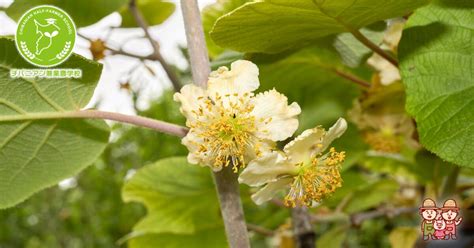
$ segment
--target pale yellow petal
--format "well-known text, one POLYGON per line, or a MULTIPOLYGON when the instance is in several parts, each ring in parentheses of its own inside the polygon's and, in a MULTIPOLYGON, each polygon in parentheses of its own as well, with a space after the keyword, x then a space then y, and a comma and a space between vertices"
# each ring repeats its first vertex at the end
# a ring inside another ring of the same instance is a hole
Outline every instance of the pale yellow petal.
POLYGON ((199 103, 203 101, 197 100, 206 96, 205 90, 200 87, 190 84, 189 84, 182 87, 180 91, 174 94, 174 101, 181 103, 180 111, 186 118, 188 121, 193 120, 197 117, 193 112, 197 112, 199 109, 199 103))
POLYGON ((322 127, 318 127, 311 129, 306 130, 292 141, 285 146, 284 150, 286 154, 294 164, 295 163, 307 162, 312 156, 322 152, 327 149, 327 148, 335 139, 340 137, 344 133, 347 128, 347 123, 344 118, 339 118, 335 124, 326 132, 322 127))
POLYGON ((245 60, 239 60, 231 63, 231 72, 233 72, 235 76, 234 82, 241 92, 250 92, 256 90, 259 86, 259 70, 257 66, 253 63, 249 61, 245 60))
POLYGON ((289 163, 287 159, 279 152, 272 152, 260 158, 251 161, 247 166, 242 172, 239 177, 239 182, 247 184, 251 186, 260 186, 267 183, 278 180, 277 178, 287 175, 293 175, 297 173, 297 168, 293 165, 289 163))
POLYGON ((259 73, 258 67, 250 61, 243 60, 239 60, 232 63, 230 71, 227 67, 221 67, 217 70, 212 72, 209 78, 208 85, 208 92, 211 97, 215 97, 217 94, 221 96, 228 95, 249 93, 255 90, 259 87, 259 81, 258 77, 259 73))
POLYGON ((315 127, 317 128, 308 129, 298 136, 284 147, 284 151, 291 161, 295 164, 305 162, 310 159, 311 155, 312 155, 314 150, 317 149, 317 144, 322 142, 322 139, 325 133, 324 129, 321 127, 315 127))
POLYGON ((260 205, 267 201, 271 200, 278 192, 287 189, 291 184, 293 180, 293 178, 282 178, 278 180, 273 182, 269 183, 254 194, 251 197, 254 202, 258 205, 260 205))
POLYGON ((257 134, 259 137, 269 139, 275 141, 279 141, 284 140, 293 135, 298 127, 298 121, 297 116, 301 113, 301 109, 297 103, 293 103, 289 105, 287 97, 273 89, 271 90, 257 94, 254 99, 254 108, 251 114, 256 117, 256 124, 258 128, 257 134))
POLYGON ((327 131, 325 136, 323 139, 321 150, 316 152, 318 152, 323 151, 327 149, 332 142, 336 139, 342 136, 342 134, 346 131, 347 127, 347 123, 345 119, 343 118, 339 118, 333 126, 327 131))

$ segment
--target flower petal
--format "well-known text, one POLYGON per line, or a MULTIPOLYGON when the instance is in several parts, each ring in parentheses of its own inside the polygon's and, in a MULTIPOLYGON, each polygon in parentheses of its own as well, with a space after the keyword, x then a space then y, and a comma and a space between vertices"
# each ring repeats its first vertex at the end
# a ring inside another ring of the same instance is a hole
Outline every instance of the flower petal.
POLYGON ((175 93, 173 97, 175 101, 181 103, 180 112, 185 116, 187 120, 193 120, 197 117, 192 111, 198 111, 200 106, 199 105, 200 101, 198 99, 206 96, 205 90, 198 86, 193 85, 189 83, 181 88, 180 92, 175 93))
POLYGON ((210 75, 208 83, 208 91, 210 96, 213 97, 217 94, 221 96, 228 94, 232 95, 236 93, 242 94, 256 90, 259 86, 259 81, 258 77, 259 73, 258 67, 250 61, 243 60, 239 60, 231 63, 231 71, 226 67, 221 67, 217 70, 212 72, 210 75))
POLYGON ((325 136, 323 139, 322 146, 319 151, 316 151, 317 153, 326 150, 333 141, 341 136, 346 131, 347 127, 347 123, 345 119, 343 118, 339 118, 333 126, 327 131, 325 136))
POLYGON ((347 123, 344 118, 339 118, 335 124, 326 132, 322 127, 318 127, 311 129, 306 130, 292 141, 285 146, 284 150, 287 155, 293 163, 299 163, 304 162, 309 159, 314 155, 324 151, 335 139, 340 137, 344 133, 347 128, 347 123))
POLYGON ((292 183, 293 179, 294 178, 283 178, 276 181, 272 182, 269 183, 254 194, 251 197, 254 202, 258 205, 260 205, 263 203, 272 199, 278 191, 282 190, 286 188, 292 183))
POLYGON ((275 141, 279 141, 284 140, 292 135, 298 127, 298 122, 297 115, 301 113, 301 107, 295 102, 289 105, 288 102, 287 97, 273 89, 271 90, 257 94, 254 99, 254 110, 250 113, 256 117, 256 124, 259 128, 258 136, 275 141))
POLYGON ((295 164, 303 162, 310 159, 310 157, 316 148, 316 144, 320 143, 325 133, 324 129, 321 127, 316 127, 314 128, 305 130, 305 131, 290 142, 284 147, 284 151, 291 161, 295 164))
POLYGON ((283 175, 294 175, 297 168, 288 162, 283 155, 279 152, 272 152, 263 157, 253 160, 252 160, 242 172, 239 177, 239 182, 247 184, 251 186, 260 186, 267 183, 275 181, 283 175))

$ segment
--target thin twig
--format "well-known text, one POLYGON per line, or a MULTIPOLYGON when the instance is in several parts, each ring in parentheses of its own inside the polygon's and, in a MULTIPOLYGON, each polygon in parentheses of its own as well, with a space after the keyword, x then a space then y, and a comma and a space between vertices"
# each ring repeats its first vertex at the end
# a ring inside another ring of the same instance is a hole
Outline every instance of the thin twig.
POLYGON ((379 55, 384 58, 392 64, 397 67, 398 67, 398 61, 389 54, 387 53, 377 45, 375 44, 362 34, 359 30, 355 29, 351 29, 350 31, 356 39, 357 39, 363 44, 379 55))
POLYGON ((153 56, 162 66, 165 72, 170 80, 175 91, 178 92, 182 85, 176 73, 166 61, 160 52, 160 48, 158 42, 154 40, 150 33, 148 24, 139 9, 137 8, 135 0, 131 0, 129 3, 129 9, 137 24, 140 27, 144 30, 146 36, 153 48, 153 56))
MULTIPOLYGON (((226 233, 227 239, 231 248, 249 248, 250 246, 246 222, 245 221, 243 209, 240 197, 239 186, 237 179, 238 174, 233 172, 231 166, 227 166, 220 171, 213 174, 216 186, 226 233)), ((199 10, 198 5, 196 0, 181 0, 181 4, 183 15, 189 52, 191 62, 191 66, 194 83, 205 88, 207 84, 207 80, 210 73, 210 64, 199 10)))
POLYGON ((257 225, 249 223, 247 223, 247 227, 249 231, 252 231, 259 234, 266 236, 270 236, 270 237, 274 235, 275 233, 274 231, 257 225))
POLYGON ((174 124, 145 117, 128 115, 117 113, 94 110, 84 110, 80 111, 61 112, 41 113, 31 113, 20 115, 4 116, 0 116, 0 122, 30 120, 57 119, 98 119, 111 120, 148 128, 161 132, 179 137, 183 137, 187 134, 188 130, 187 128, 174 124))
POLYGON ((379 209, 371 211, 359 213, 355 214, 351 216, 351 221, 352 225, 357 226, 358 226, 363 222, 367 220, 384 216, 391 218, 392 218, 399 215, 407 213, 413 213, 419 210, 417 208, 405 207, 400 207, 402 208, 388 209, 379 209))
POLYGON ((342 211, 346 206, 352 198, 353 197, 353 193, 352 192, 348 194, 341 200, 341 201, 337 206, 335 209, 336 214, 337 213, 341 213, 342 211))
MULTIPOLYGON (((122 55, 135 58, 141 60, 156 60, 156 58, 152 55, 145 56, 139 55, 124 51, 123 49, 117 49, 113 48, 106 44, 104 44, 106 50, 107 50, 111 51, 113 55, 119 54, 117 55, 122 55)), ((85 35, 78 32, 77 35, 82 38, 92 43, 93 39, 86 36, 85 35)))
POLYGON ((336 68, 332 69, 332 71, 339 76, 340 76, 351 81, 364 88, 370 88, 371 84, 368 82, 354 75, 347 72, 345 72, 336 68))
POLYGON ((414 213, 418 211, 418 208, 408 207, 402 207, 398 208, 391 209, 387 208, 382 208, 374 210, 352 214, 353 215, 348 215, 341 212, 341 213, 334 212, 329 214, 311 214, 311 220, 313 223, 330 222, 348 222, 354 226, 359 226, 363 222, 367 220, 376 218, 381 217, 387 217, 392 218, 399 215, 409 213, 414 213))

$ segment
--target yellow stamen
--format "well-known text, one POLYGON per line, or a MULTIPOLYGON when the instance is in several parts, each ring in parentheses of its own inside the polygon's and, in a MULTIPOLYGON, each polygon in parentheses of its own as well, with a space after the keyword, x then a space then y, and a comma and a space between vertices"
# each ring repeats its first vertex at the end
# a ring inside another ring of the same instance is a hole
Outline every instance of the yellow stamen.
POLYGON ((325 197, 333 192, 342 185, 342 179, 339 171, 342 163, 345 158, 345 152, 338 152, 332 147, 327 154, 323 155, 318 154, 312 159, 310 164, 297 164, 296 166, 300 167, 300 173, 295 176, 289 192, 285 198, 285 203, 288 207, 305 206, 311 206, 313 201, 319 202, 325 197))

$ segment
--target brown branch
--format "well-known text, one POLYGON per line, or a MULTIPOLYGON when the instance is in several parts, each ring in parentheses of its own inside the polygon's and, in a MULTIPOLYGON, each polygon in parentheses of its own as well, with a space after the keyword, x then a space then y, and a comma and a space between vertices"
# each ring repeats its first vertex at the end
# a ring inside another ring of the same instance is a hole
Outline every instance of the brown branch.
MULTIPOLYGON (((232 171, 232 166, 227 166, 220 171, 213 174, 216 186, 226 233, 227 239, 231 248, 249 248, 250 246, 246 222, 245 221, 243 209, 240 197, 239 186, 237 179, 238 175, 232 171)), ((210 65, 207 51, 199 8, 196 0, 181 0, 181 5, 184 21, 193 77, 194 83, 206 88, 208 77, 210 73, 210 65)))
POLYGON ((388 61, 395 66, 398 67, 398 61, 389 54, 387 53, 377 45, 375 44, 362 34, 359 30, 355 29, 350 29, 350 31, 354 37, 367 47, 388 61))
POLYGON ((148 128, 161 132, 179 137, 183 137, 187 134, 188 130, 187 128, 174 124, 149 118, 145 117, 128 115, 118 113, 94 110, 82 110, 80 111, 61 112, 41 113, 29 113, 20 115, 4 116, 0 116, 0 122, 30 120, 57 119, 98 119, 111 120, 148 128))
POLYGON ((139 10, 136 5, 136 0, 131 0, 129 3, 129 9, 137 24, 140 27, 144 30, 146 38, 148 39, 153 48, 153 55, 152 57, 156 59, 161 65, 170 80, 175 91, 178 93, 182 85, 177 75, 173 69, 166 61, 160 52, 160 48, 158 42, 154 40, 150 33, 148 24, 142 14, 139 10))
POLYGON ((188 44, 187 44, 189 52, 191 64, 191 68, 194 81, 194 83, 203 87, 203 88, 207 88, 207 83, 208 77, 210 73, 210 67, 208 54, 206 44, 204 37, 204 33, 203 28, 201 24, 201 19, 199 10, 195 4, 196 0, 181 0, 181 4, 184 18, 185 18, 185 28, 188 44), (193 21, 198 23, 192 23, 193 21))
POLYGON ((331 71, 332 71, 339 76, 341 76, 341 77, 351 81, 364 88, 370 88, 371 84, 368 82, 354 75, 336 68, 332 68, 331 71))
POLYGON ((294 234, 296 241, 297 247, 302 248, 315 248, 315 243, 316 235, 313 229, 311 219, 311 215, 306 207, 296 207, 292 209, 292 223, 294 234))

